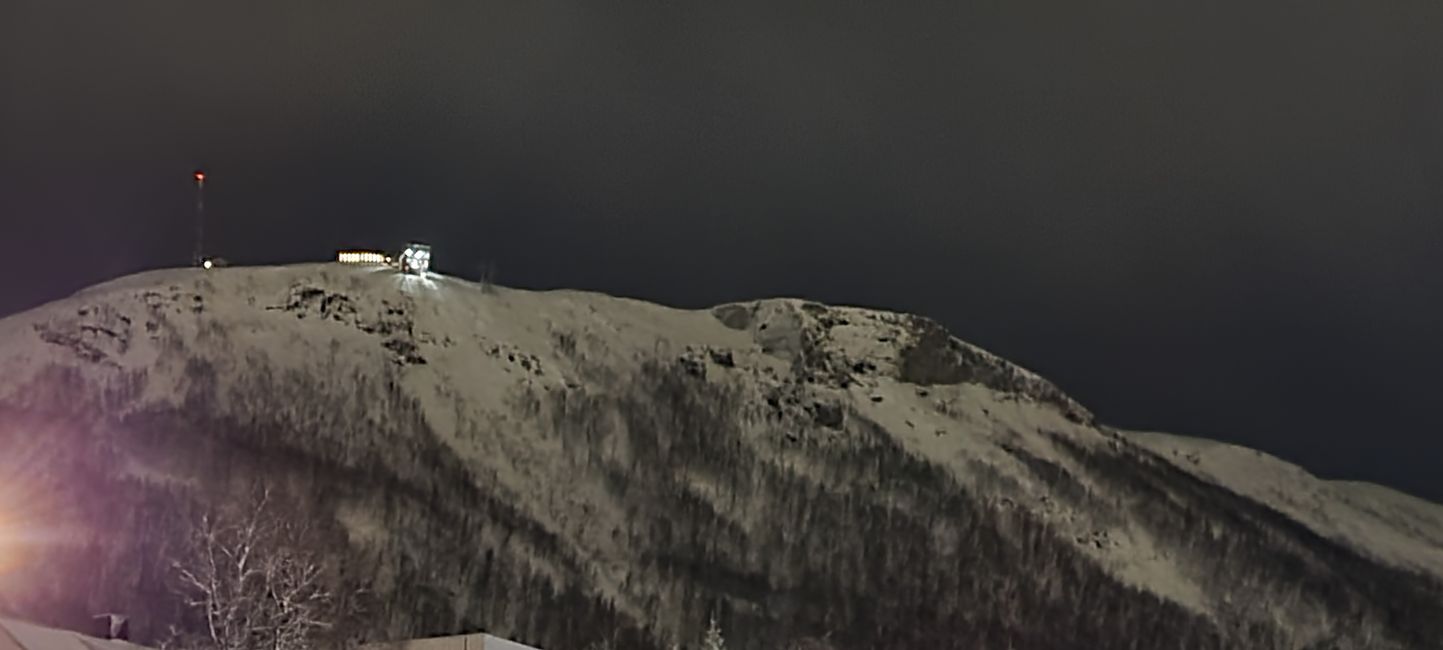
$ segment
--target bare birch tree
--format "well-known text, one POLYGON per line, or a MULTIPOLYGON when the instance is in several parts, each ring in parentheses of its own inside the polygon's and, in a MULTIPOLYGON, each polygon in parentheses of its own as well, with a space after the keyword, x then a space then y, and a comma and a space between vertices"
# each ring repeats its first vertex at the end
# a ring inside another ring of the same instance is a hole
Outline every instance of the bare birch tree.
POLYGON ((260 487, 247 502, 231 510, 202 516, 190 532, 186 554, 173 563, 180 594, 204 624, 201 632, 179 640, 182 646, 209 648, 213 650, 301 650, 311 647, 336 621, 335 595, 327 585, 327 572, 306 519, 277 506, 269 490, 260 487))

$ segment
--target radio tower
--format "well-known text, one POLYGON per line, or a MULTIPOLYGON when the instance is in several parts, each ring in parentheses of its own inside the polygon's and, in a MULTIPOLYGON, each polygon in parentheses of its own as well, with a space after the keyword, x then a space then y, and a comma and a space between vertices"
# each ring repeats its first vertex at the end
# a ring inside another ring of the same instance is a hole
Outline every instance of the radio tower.
POLYGON ((205 266, 207 261, 204 251, 204 188, 205 174, 203 170, 197 169, 193 174, 196 191, 196 236, 193 257, 193 263, 198 266, 205 266))

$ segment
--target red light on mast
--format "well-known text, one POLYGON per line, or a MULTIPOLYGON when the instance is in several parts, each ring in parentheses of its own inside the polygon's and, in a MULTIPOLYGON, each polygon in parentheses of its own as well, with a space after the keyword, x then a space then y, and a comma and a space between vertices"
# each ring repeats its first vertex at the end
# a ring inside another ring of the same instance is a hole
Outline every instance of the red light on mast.
POLYGON ((194 172, 194 180, 198 183, 202 183, 205 179, 205 172, 198 170, 194 172))

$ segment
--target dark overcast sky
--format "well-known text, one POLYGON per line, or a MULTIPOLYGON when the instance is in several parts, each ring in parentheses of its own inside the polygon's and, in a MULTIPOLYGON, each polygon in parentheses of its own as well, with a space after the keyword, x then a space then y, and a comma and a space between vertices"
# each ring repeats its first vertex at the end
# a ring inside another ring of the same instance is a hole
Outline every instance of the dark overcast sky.
POLYGON ((338 245, 393 246, 410 237, 432 241, 442 268, 466 276, 491 259, 508 285, 597 289, 686 306, 781 294, 920 312, 940 319, 960 336, 1043 372, 1115 424, 1199 435, 1260 447, 1330 476, 1375 480, 1443 501, 1443 441, 1438 424, 1443 358, 1443 7, 1437 0, 993 0, 933 2, 760 1, 607 3, 543 0, 489 2, 0 0, 0 314, 27 308, 120 273, 186 262, 190 248, 190 169, 206 166, 214 251, 243 264, 327 259, 338 245))

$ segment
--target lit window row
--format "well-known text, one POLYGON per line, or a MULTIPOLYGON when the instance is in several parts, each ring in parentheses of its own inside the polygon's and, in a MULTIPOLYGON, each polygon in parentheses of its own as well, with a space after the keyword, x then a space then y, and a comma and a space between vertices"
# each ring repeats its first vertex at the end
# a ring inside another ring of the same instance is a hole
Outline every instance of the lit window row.
POLYGON ((389 264, 390 258, 383 253, 372 251, 340 251, 337 255, 337 261, 341 263, 352 264, 389 264))

